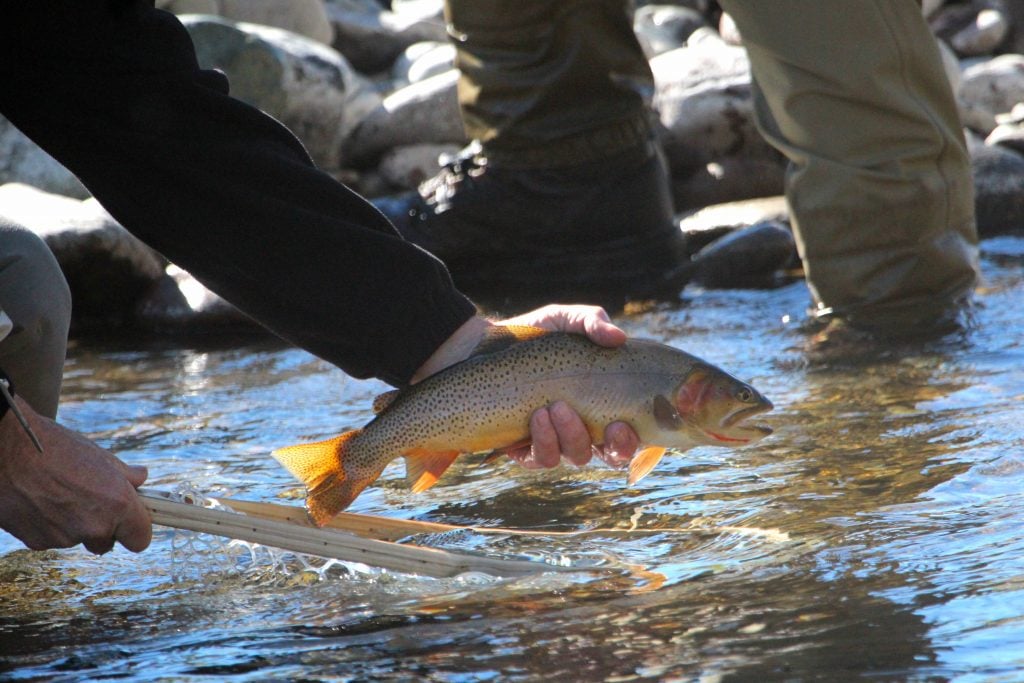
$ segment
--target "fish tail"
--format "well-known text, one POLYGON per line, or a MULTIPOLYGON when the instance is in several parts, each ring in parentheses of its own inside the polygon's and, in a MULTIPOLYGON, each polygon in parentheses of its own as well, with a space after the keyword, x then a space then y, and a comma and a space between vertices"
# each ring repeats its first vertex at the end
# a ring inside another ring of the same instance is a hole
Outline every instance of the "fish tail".
POLYGON ((322 527, 336 515, 350 505, 363 489, 373 481, 375 477, 364 479, 350 478, 346 474, 343 462, 349 449, 349 441, 363 430, 356 429, 324 441, 294 445, 275 450, 272 454, 288 471, 305 484, 307 491, 306 506, 309 517, 318 526, 322 527))

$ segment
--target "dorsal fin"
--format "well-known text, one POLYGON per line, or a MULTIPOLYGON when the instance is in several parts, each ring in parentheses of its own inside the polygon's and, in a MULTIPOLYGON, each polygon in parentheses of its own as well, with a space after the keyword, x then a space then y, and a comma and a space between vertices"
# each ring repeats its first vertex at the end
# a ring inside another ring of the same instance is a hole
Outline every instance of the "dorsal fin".
POLYGON ((484 337, 474 349, 469 357, 497 352, 517 343, 537 338, 550 333, 551 331, 536 327, 523 325, 493 325, 485 330, 484 337))
POLYGON ((375 415, 379 414, 389 407, 392 404, 399 394, 401 390, 397 389, 393 389, 382 393, 375 397, 372 404, 372 410, 375 415))

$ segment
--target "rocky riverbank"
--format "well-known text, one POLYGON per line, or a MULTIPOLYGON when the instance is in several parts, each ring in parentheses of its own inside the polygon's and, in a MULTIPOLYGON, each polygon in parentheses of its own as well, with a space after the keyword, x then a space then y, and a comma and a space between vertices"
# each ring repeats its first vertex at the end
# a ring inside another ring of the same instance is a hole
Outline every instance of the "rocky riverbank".
MULTIPOLYGON (((229 77, 234 95, 272 114, 297 134, 320 166, 368 197, 411 189, 438 171, 440 156, 456 153, 467 143, 457 111, 453 47, 446 40, 440 0, 393 0, 387 10, 374 0, 165 0, 158 4, 178 14, 191 34, 203 67, 222 69, 229 77)), ((634 26, 657 80, 653 103, 662 144, 669 160, 678 221, 691 246, 694 281, 706 287, 771 287, 799 266, 782 195, 785 160, 758 135, 753 122, 749 63, 734 24, 709 0, 683 0, 662 4, 638 3, 634 26)), ((96 203, 77 179, 4 120, 0 118, 0 213, 40 233, 55 253, 73 289, 76 329, 124 327, 177 335, 253 331, 257 326, 186 274, 131 236, 96 203)), ((1024 3, 1007 0, 926 0, 922 8, 942 46, 970 145, 976 190, 979 232, 985 237, 1024 229, 1024 3)))

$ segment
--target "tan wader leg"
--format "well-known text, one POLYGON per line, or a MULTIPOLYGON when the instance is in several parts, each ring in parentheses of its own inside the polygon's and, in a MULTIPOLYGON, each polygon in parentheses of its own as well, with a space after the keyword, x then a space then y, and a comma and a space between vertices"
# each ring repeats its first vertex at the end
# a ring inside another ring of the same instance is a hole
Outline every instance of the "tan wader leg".
POLYGON ((573 164, 606 157, 645 142, 649 136, 647 105, 653 92, 653 76, 632 28, 631 15, 624 0, 446 0, 445 12, 461 75, 457 91, 468 136, 482 142, 490 160, 496 160, 501 152, 511 152, 506 161, 523 166, 573 164))
POLYGON ((0 306, 13 323, 13 332, 0 342, 0 366, 11 379, 17 394, 26 400, 36 412, 52 418, 56 416, 62 378, 71 308, 71 296, 65 279, 52 253, 37 235, 0 217, 0 306))
POLYGON ((752 62, 758 123, 764 135, 792 161, 786 190, 809 285, 822 315, 832 310, 856 325, 894 330, 931 321, 950 312, 969 294, 976 277, 976 236, 970 167, 955 102, 934 40, 915 0, 719 0, 739 27, 752 62))

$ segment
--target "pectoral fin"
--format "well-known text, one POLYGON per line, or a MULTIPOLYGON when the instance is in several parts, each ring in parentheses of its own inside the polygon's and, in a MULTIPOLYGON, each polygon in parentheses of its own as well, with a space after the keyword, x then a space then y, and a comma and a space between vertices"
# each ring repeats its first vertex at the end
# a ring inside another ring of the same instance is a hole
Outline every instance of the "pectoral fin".
POLYGON ((461 453, 456 451, 429 452, 418 449, 405 454, 406 472, 406 479, 415 494, 426 490, 433 486, 461 453))
POLYGON ((649 473, 657 464, 663 456, 667 449, 663 447, 651 446, 643 449, 636 454, 629 464, 628 484, 633 485, 649 473))

